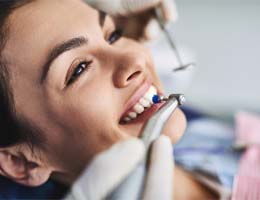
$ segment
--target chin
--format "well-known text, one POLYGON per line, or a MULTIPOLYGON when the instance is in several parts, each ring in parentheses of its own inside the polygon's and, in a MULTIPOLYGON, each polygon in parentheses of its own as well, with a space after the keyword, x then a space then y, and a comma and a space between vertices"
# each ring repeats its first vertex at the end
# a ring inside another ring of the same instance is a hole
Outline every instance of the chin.
POLYGON ((186 128, 186 122, 187 124, 186 118, 183 112, 178 108, 177 108, 168 120, 165 125, 163 129, 162 134, 166 135, 169 137, 170 137, 172 144, 174 144, 178 142, 184 133, 184 132, 186 128))

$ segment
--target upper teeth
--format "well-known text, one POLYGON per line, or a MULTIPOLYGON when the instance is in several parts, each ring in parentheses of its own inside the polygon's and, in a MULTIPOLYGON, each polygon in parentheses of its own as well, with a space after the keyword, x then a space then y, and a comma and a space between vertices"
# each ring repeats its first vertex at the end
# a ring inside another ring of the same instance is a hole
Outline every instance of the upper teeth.
POLYGON ((143 97, 141 97, 137 103, 132 107, 131 111, 127 113, 126 117, 124 117, 123 121, 128 122, 132 120, 130 119, 134 119, 136 118, 138 114, 140 114, 144 112, 145 108, 150 108, 153 103, 152 99, 155 94, 156 96, 157 92, 157 91, 155 87, 154 86, 150 86, 150 87, 146 93, 145 93, 143 97))

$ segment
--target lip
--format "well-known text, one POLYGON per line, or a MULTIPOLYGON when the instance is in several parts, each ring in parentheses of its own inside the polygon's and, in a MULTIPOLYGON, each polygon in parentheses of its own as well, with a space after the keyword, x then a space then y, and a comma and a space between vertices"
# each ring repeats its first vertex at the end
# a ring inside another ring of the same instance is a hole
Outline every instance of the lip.
MULTIPOLYGON (((121 121, 123 117, 125 117, 126 114, 131 111, 133 106, 138 102, 140 98, 144 96, 144 95, 148 90, 152 84, 152 80, 148 79, 137 89, 127 102, 124 110, 121 115, 120 119, 120 123, 123 124, 125 124, 125 123, 121 121)), ((139 115, 138 116, 136 119, 133 119, 129 122, 127 124, 130 124, 138 122, 143 122, 148 120, 164 103, 157 103, 159 104, 154 104, 150 107, 146 109, 145 110, 144 112, 139 115)), ((158 93, 158 94, 162 94, 159 90, 158 93)))
POLYGON ((152 84, 152 81, 148 79, 148 80, 145 81, 134 93, 127 102, 124 110, 121 115, 120 119, 127 113, 131 110, 134 105, 138 102, 140 98, 144 96, 144 95, 148 90, 152 84))

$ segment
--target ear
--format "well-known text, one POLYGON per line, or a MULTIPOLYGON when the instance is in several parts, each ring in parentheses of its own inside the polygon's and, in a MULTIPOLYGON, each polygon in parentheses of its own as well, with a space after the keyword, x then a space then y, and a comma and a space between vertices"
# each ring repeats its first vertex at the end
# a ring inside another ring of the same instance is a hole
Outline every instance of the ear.
POLYGON ((0 149, 0 174, 18 183, 29 186, 38 186, 46 182, 50 176, 50 175, 52 171, 49 167, 46 166, 41 164, 41 162, 31 155, 32 153, 28 154, 28 152, 19 151, 22 149, 14 148, 8 148, 6 149, 0 149), (30 155, 32 156, 27 156, 30 155))

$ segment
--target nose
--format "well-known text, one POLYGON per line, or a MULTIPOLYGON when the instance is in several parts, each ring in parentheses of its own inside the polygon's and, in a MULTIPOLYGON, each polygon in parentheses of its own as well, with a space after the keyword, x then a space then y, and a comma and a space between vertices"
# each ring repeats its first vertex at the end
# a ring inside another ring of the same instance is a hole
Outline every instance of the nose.
POLYGON ((115 66, 113 74, 113 82, 115 86, 115 87, 122 88, 126 87, 130 84, 136 82, 142 81, 144 77, 144 73, 146 62, 144 57, 136 53, 126 52, 122 53, 122 52, 118 54, 117 58, 118 58, 115 62, 115 66))

